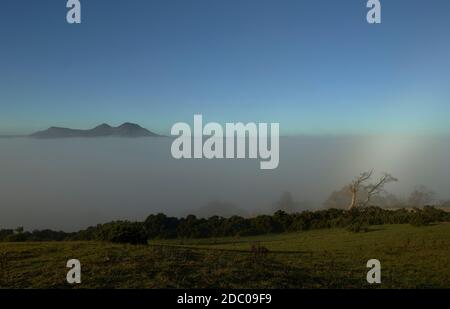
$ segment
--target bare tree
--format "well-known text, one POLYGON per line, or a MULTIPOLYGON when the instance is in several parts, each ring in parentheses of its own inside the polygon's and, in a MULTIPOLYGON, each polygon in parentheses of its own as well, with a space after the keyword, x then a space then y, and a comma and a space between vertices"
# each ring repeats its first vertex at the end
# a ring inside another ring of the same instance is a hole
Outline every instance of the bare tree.
POLYGON ((362 208, 363 207, 367 206, 372 198, 373 197, 383 192, 384 191, 384 187, 387 183, 394 182, 398 181, 398 179, 387 173, 384 173, 382 177, 374 184, 369 184, 369 185, 365 187, 366 193, 367 191, 367 196, 365 200, 362 204, 362 208))
POLYGON ((358 193, 361 188, 363 183, 370 179, 373 173, 373 169, 372 171, 362 173, 352 181, 353 182, 349 185, 349 189, 352 196, 351 203, 349 207, 349 209, 353 209, 353 208, 357 207, 357 197, 358 193))
POLYGON ((364 185, 371 178, 373 174, 373 170, 370 171, 362 173, 357 177, 353 180, 349 187, 350 192, 352 195, 351 203, 348 209, 352 209, 359 206, 364 207, 368 205, 373 197, 380 194, 384 191, 384 186, 388 183, 398 181, 398 179, 387 173, 384 173, 380 179, 376 183, 364 185), (365 194, 365 198, 363 202, 359 203, 358 200, 358 192, 362 190, 365 194))

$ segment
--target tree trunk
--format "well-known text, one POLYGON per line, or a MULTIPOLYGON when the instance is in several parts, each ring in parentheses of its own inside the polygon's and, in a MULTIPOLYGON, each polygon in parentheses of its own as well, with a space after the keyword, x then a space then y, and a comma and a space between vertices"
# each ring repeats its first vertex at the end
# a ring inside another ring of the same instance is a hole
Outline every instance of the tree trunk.
POLYGON ((352 193, 351 205, 350 203, 349 210, 350 210, 356 207, 357 199, 357 192, 356 188, 350 188, 350 192, 352 193))

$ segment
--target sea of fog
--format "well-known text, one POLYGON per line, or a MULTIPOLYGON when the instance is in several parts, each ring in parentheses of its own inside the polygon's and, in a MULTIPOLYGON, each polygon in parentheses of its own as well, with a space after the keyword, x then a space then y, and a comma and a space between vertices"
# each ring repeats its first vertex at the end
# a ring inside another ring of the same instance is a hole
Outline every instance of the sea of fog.
POLYGON ((117 219, 142 220, 151 213, 163 212, 170 215, 181 215, 202 207, 215 200, 230 203, 253 214, 268 211, 283 191, 291 191, 295 199, 313 208, 320 208, 329 194, 333 191, 341 188, 362 171, 375 169, 375 177, 384 172, 388 172, 399 178, 399 183, 388 184, 387 190, 404 197, 417 185, 422 184, 434 190, 441 199, 450 197, 450 137, 369 137, 283 137, 280 141, 280 164, 276 170, 260 170, 258 160, 240 159, 206 160, 174 160, 170 152, 172 140, 168 138, 152 138, 122 139, 118 138, 37 140, 28 138, 0 138, 0 228, 11 228, 23 225, 27 230, 49 228, 70 231, 117 219))

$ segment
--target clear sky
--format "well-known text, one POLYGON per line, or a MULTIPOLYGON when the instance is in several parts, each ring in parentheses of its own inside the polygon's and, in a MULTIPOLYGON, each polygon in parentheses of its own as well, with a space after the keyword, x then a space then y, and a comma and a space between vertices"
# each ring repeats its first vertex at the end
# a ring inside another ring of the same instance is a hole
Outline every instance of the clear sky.
POLYGON ((53 125, 86 128, 105 122, 116 125, 126 121, 136 122, 156 132, 167 133, 176 121, 192 121, 194 113, 202 113, 206 121, 231 122, 243 121, 279 122, 283 134, 352 134, 379 133, 450 134, 450 0, 382 0, 382 25, 369 25, 366 21, 366 0, 159 0, 82 0, 82 25, 66 24, 66 0, 2 0, 0 4, 0 134, 27 133, 53 125))

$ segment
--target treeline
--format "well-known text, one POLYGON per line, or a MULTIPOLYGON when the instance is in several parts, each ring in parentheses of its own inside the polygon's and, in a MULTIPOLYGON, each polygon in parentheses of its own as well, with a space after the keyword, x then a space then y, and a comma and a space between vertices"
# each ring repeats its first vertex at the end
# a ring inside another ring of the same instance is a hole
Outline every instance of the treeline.
POLYGON ((262 215, 251 218, 245 218, 237 216, 226 218, 215 216, 205 219, 190 215, 184 218, 169 217, 163 214, 151 215, 143 222, 116 221, 91 227, 75 233, 56 232, 51 230, 24 232, 22 228, 14 230, 0 230, 0 241, 57 241, 88 240, 107 241, 119 243, 144 244, 153 239, 188 238, 200 238, 236 236, 247 236, 330 228, 346 228, 351 231, 358 232, 367 230, 369 225, 396 224, 411 224, 415 226, 421 226, 430 224, 434 222, 441 222, 450 221, 450 214, 442 210, 429 206, 419 209, 410 210, 406 209, 390 210, 372 206, 364 208, 358 208, 350 210, 330 209, 289 214, 280 210, 271 215, 262 215))
POLYGON ((15 229, 0 229, 0 241, 14 242, 37 241, 62 241, 67 240, 76 235, 78 233, 68 233, 61 231, 55 231, 47 229, 48 230, 35 230, 31 232, 22 230, 24 228, 19 228, 15 229))

